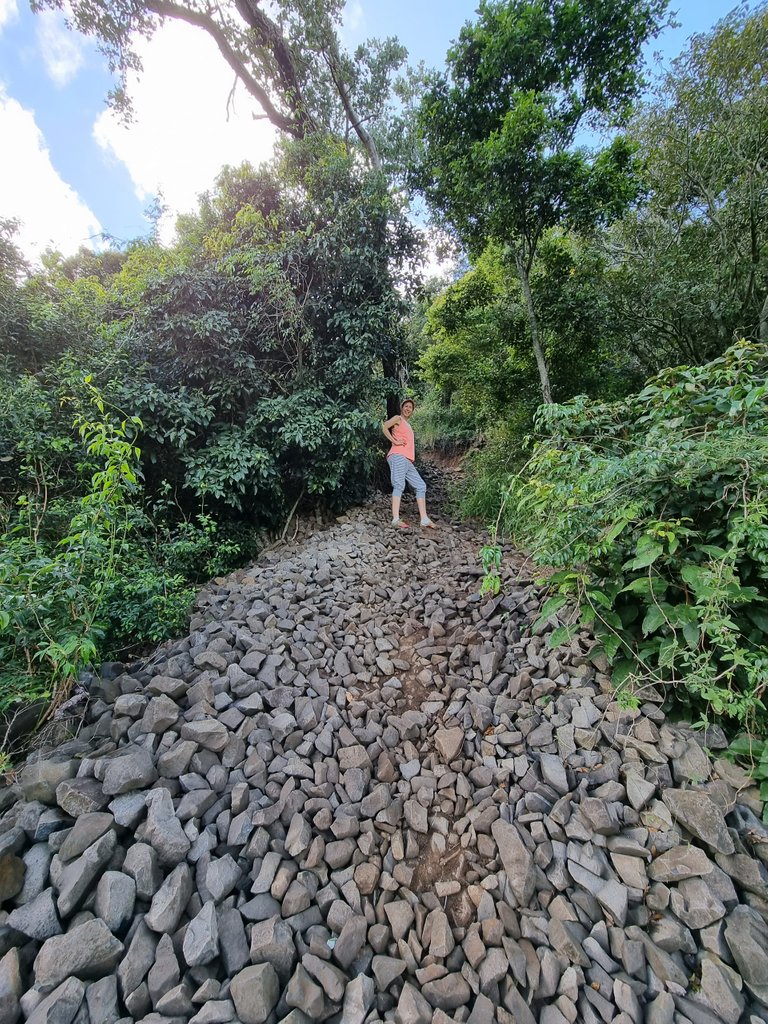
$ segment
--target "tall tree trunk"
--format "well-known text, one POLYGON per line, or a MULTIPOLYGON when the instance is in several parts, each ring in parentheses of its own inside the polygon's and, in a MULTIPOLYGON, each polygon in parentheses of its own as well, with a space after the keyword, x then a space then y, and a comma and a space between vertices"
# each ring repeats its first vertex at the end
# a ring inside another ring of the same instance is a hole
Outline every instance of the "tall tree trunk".
POLYGON ((515 251, 515 261, 525 300, 531 334, 532 343, 540 378, 543 401, 548 404, 552 404, 549 376, 546 361, 540 340, 537 318, 530 288, 528 270, 520 254, 515 251))
POLYGON ((758 336, 761 343, 768 343, 768 295, 767 295, 760 312, 759 321, 759 332, 758 336))
MULTIPOLYGON (((395 351, 382 355, 382 368, 385 379, 394 383, 398 382, 397 369, 397 357, 395 351)), ((400 412, 400 398, 398 394, 391 390, 387 395, 387 417, 388 419, 400 412)))

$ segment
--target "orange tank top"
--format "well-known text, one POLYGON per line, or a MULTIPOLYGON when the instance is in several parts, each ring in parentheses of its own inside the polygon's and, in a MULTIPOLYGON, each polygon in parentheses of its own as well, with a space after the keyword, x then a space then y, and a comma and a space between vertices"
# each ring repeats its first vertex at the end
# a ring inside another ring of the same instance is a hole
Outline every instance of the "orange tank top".
POLYGON ((405 419, 401 418, 400 421, 391 428, 390 432, 395 439, 404 441, 405 445, 392 445, 388 453, 388 457, 392 455, 401 455, 413 462, 415 461, 415 443, 414 432, 410 425, 405 419))

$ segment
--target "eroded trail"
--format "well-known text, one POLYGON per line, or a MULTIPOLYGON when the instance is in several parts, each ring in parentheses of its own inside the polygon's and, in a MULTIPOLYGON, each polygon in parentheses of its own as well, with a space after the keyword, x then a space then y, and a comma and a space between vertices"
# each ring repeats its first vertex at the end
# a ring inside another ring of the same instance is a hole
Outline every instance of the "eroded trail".
POLYGON ((507 558, 504 591, 492 601, 478 596, 478 531, 460 526, 396 533, 388 525, 388 501, 382 496, 308 537, 267 553, 252 567, 205 589, 187 636, 120 674, 108 672, 93 684, 87 720, 78 737, 28 764, 15 787, 0 791, 0 954, 0 1021, 184 1024, 391 1020, 398 1024, 607 1022, 768 1021, 768 831, 759 823, 760 798, 742 772, 704 752, 725 742, 718 728, 705 736, 664 722, 659 694, 648 687, 636 712, 620 711, 583 635, 553 653, 531 629, 540 601, 520 559, 507 558))

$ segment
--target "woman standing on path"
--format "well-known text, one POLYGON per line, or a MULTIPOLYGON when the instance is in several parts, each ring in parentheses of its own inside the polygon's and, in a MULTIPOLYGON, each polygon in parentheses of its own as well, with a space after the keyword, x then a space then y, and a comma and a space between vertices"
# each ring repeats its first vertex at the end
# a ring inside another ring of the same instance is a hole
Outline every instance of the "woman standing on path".
POLYGON ((415 442, 413 430, 408 422, 415 408, 414 400, 406 399, 401 404, 400 415, 396 415, 382 424, 384 436, 390 441, 392 446, 387 456, 390 469, 392 488, 392 525, 399 529, 409 529, 409 524, 399 518, 400 504, 406 481, 414 488, 422 527, 435 528, 426 511, 426 484, 414 466, 415 454, 415 442))

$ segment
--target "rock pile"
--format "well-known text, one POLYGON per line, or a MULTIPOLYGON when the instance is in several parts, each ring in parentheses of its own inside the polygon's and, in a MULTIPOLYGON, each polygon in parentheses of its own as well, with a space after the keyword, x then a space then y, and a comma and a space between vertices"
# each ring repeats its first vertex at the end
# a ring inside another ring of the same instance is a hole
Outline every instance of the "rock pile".
POLYGON ((31 760, 0 798, 0 1024, 226 1024, 393 1021, 397 1024, 602 1024, 706 1024, 768 1021, 768 837, 758 793, 742 771, 708 754, 726 744, 717 726, 705 735, 664 721, 660 694, 648 687, 635 710, 621 708, 584 635, 552 653, 530 627, 540 603, 537 590, 517 577, 492 601, 477 595, 476 535, 464 528, 394 534, 388 530, 385 502, 380 499, 339 520, 330 530, 266 555, 251 569, 207 589, 194 616, 190 635, 137 667, 105 666, 91 687, 86 723, 77 737, 31 760))

